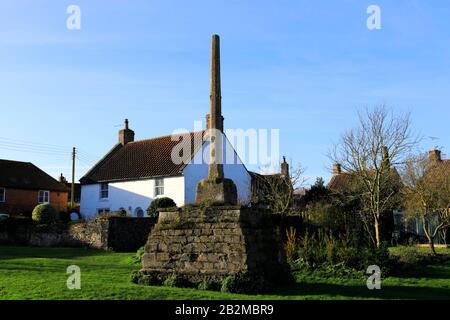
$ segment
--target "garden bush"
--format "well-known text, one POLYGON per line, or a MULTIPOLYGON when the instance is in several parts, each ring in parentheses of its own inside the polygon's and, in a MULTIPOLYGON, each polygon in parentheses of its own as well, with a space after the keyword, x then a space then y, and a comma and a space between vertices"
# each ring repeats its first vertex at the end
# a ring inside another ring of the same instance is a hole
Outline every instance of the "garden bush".
POLYGON ((143 246, 141 247, 140 247, 132 258, 133 263, 134 263, 138 264, 142 262, 142 255, 143 257, 145 247, 143 246))
POLYGON ((175 274, 173 274, 169 276, 164 280, 163 285, 169 287, 180 287, 178 288, 187 287, 192 287, 193 285, 186 279, 182 276, 175 274))
POLYGON ((153 200, 147 210, 147 213, 149 217, 153 218, 157 218, 158 216, 158 209, 163 208, 165 208, 176 207, 176 203, 170 198, 166 197, 161 197, 163 198, 157 198, 153 200))
POLYGON ((37 222, 45 224, 49 224, 58 221, 59 216, 57 211, 49 204, 38 204, 34 209, 32 213, 32 219, 37 222))
POLYGON ((219 291, 220 291, 221 287, 221 283, 216 281, 210 280, 202 280, 198 285, 198 289, 200 290, 219 291))
POLYGON ((131 274, 130 278, 131 282, 136 284, 143 285, 161 285, 163 282, 161 278, 156 275, 151 273, 147 273, 139 270, 140 271, 135 271, 131 274))
POLYGON ((357 245, 350 243, 344 239, 336 239, 333 235, 320 231, 311 234, 307 231, 304 236, 299 238, 297 248, 298 259, 288 261, 294 271, 309 272, 316 270, 329 272, 337 275, 342 274, 354 274, 349 270, 351 269, 358 274, 365 271, 369 265, 378 265, 381 269, 384 275, 390 274, 395 267, 396 261, 389 253, 387 244, 383 243, 379 248, 357 245))
POLYGON ((233 275, 228 276, 222 280, 221 291, 227 293, 250 294, 256 294, 261 292, 267 289, 267 284, 263 276, 252 274, 248 272, 240 272, 233 275))

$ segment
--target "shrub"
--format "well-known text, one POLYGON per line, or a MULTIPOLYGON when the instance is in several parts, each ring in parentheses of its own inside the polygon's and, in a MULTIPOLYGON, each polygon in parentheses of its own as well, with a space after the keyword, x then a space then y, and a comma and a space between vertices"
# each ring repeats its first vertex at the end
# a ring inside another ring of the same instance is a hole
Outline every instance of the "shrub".
POLYGON ((158 216, 158 209, 161 208, 165 208, 176 207, 176 203, 170 198, 166 197, 161 197, 163 198, 157 198, 153 200, 147 210, 147 213, 149 217, 153 218, 157 218, 158 216))
POLYGON ((32 213, 32 219, 37 222, 47 224, 56 222, 58 219, 58 212, 49 204, 38 204, 34 209, 32 213))
POLYGON ((145 251, 145 247, 143 246, 141 247, 140 247, 132 258, 133 263, 134 263, 138 264, 142 262, 142 257, 145 251))
POLYGON ((191 287, 192 285, 188 280, 181 276, 176 274, 173 274, 169 276, 164 280, 163 285, 169 287, 191 287))
POLYGON ((298 253, 298 259, 292 262, 291 265, 295 271, 328 270, 331 274, 351 274, 348 269, 352 269, 358 273, 363 272, 371 265, 378 265, 381 269, 384 275, 390 274, 396 265, 396 260, 389 254, 388 245, 384 243, 377 248, 352 244, 344 239, 337 239, 330 234, 323 232, 319 230, 319 232, 311 234, 307 231, 304 236, 299 238, 297 251, 298 253))
POLYGON ((263 276, 259 276, 248 272, 240 272, 233 275, 228 276, 222 280, 221 291, 227 293, 250 294, 255 294, 265 290, 267 285, 265 281, 263 276))
POLYGON ((59 212, 59 220, 64 223, 69 223, 71 220, 71 214, 67 212, 59 212))
POLYGON ((162 279, 156 275, 151 273, 147 273, 139 270, 140 271, 135 271, 131 274, 130 279, 131 282, 136 284, 143 285, 161 285, 162 283, 162 279))
POLYGON ((211 280, 202 280, 198 285, 198 289, 201 290, 219 291, 221 288, 221 283, 211 280))
POLYGON ((297 242, 296 231, 297 230, 292 227, 290 227, 286 232, 286 237, 287 237, 285 246, 286 256, 288 261, 293 261, 297 258, 296 256, 297 242))

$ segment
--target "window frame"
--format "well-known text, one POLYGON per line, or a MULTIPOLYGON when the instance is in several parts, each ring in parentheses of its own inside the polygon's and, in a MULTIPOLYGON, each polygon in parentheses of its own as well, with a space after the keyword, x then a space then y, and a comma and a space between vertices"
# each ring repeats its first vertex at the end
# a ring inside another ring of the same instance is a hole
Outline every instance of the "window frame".
POLYGON ((0 193, 1 196, 1 194, 4 196, 0 197, 0 203, 5 203, 6 201, 6 188, 2 187, 0 187, 0 191, 2 191, 2 193, 0 193))
POLYGON ((164 178, 157 178, 156 180, 155 178, 154 191, 154 196, 156 197, 164 195, 165 190, 164 189, 164 178), (159 181, 162 184, 158 184, 159 181))
POLYGON ((106 214, 110 213, 111 211, 111 209, 109 208, 98 208, 97 211, 97 215, 106 214))
POLYGON ((48 190, 39 190, 38 193, 38 203, 41 204, 49 204, 50 202, 50 191, 48 190), (42 202, 41 199, 41 192, 43 196, 42 197, 42 202))
POLYGON ((109 197, 109 183, 100 183, 99 192, 99 199, 102 200, 107 200, 109 197), (106 192, 106 196, 105 198, 104 194, 106 192), (104 188, 104 186, 106 186, 106 190, 104 188))

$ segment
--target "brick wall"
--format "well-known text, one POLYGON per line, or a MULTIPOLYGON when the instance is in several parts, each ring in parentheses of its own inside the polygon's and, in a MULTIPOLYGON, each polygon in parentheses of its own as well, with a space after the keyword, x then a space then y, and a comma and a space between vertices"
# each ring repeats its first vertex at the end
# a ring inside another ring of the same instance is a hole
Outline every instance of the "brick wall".
MULTIPOLYGON (((0 202, 0 212, 9 214, 12 216, 16 216, 20 214, 24 214, 30 216, 32 211, 37 204, 38 206, 38 190, 30 190, 12 189, 6 188, 6 197, 5 202, 0 202)), ((60 192, 50 191, 50 204, 58 211, 67 211, 67 202, 68 192, 60 192)))

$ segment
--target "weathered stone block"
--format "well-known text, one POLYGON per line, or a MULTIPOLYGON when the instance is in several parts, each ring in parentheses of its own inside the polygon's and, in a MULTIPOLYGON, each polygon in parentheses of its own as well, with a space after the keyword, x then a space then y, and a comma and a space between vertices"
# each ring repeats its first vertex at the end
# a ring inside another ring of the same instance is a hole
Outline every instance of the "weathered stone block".
POLYGON ((159 274, 163 276, 174 272, 193 281, 199 281, 212 278, 218 281, 231 274, 247 271, 269 277, 288 272, 281 244, 273 228, 264 214, 247 209, 233 210, 223 210, 219 207, 210 207, 205 210, 196 208, 191 210, 176 212, 170 218, 177 223, 163 225, 166 229, 158 228, 159 222, 152 231, 148 239, 143 258, 143 271, 159 274), (179 229, 180 224, 185 227, 179 229))
POLYGON ((237 205, 237 190, 236 186, 232 180, 228 179, 216 179, 212 180, 206 179, 201 181, 197 186, 196 193, 196 203, 213 202, 220 203, 230 205, 237 205))

